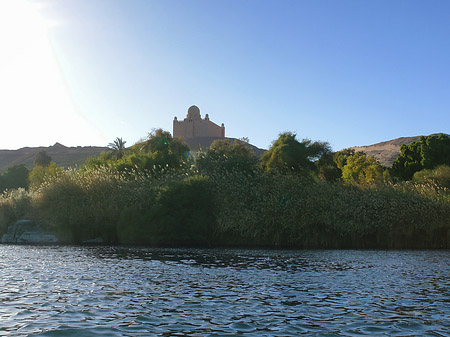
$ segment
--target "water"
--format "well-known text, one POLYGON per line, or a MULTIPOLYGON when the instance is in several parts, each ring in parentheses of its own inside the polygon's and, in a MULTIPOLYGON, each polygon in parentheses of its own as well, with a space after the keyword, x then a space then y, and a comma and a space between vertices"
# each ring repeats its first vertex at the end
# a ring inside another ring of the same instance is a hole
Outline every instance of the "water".
POLYGON ((450 336, 450 251, 293 251, 161 249, 0 246, 0 336, 299 336, 450 336))

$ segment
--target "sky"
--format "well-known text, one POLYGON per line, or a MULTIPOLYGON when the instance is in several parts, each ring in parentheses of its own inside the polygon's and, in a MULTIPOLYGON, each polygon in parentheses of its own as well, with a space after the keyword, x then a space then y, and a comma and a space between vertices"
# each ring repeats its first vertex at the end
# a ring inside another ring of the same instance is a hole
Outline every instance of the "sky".
POLYGON ((0 149, 16 149, 27 146, 50 146, 57 142, 67 146, 105 146, 119 136, 131 146, 157 127, 172 132, 173 118, 184 119, 190 105, 198 105, 203 118, 206 113, 215 124, 225 123, 226 137, 248 137, 251 144, 267 149, 282 131, 296 132, 298 139, 328 141, 335 151, 352 146, 363 146, 404 136, 426 135, 439 132, 450 133, 450 1, 444 0, 212 0, 0 0, 0 149))

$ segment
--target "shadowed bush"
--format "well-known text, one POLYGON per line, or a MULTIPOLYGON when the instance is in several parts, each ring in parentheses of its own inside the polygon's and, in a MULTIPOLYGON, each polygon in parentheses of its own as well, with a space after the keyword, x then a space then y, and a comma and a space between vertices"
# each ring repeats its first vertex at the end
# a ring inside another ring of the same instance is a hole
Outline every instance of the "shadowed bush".
POLYGON ((195 176, 183 180, 170 182, 167 186, 161 187, 156 190, 152 202, 144 209, 140 211, 135 207, 130 206, 123 212, 119 222, 120 241, 124 243, 177 246, 178 245, 188 246, 197 245, 204 245, 210 242, 215 225, 215 209, 211 183, 205 177, 195 176))
POLYGON ((63 242, 78 243, 99 237, 110 243, 161 245, 195 245, 207 243, 211 236, 214 225, 214 197, 211 192, 212 188, 207 178, 198 176, 188 177, 181 173, 168 173, 158 179, 143 172, 128 172, 120 173, 111 168, 103 167, 99 169, 69 170, 59 172, 56 176, 50 177, 36 191, 36 204, 40 215, 58 235, 63 242))

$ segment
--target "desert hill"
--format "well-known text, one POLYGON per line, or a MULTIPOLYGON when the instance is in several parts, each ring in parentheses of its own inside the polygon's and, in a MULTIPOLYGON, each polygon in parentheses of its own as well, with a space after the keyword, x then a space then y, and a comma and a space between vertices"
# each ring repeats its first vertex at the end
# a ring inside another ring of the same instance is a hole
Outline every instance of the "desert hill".
POLYGON ((7 168, 15 165, 24 164, 27 168, 32 169, 34 165, 34 161, 37 153, 44 149, 47 153, 58 166, 65 167, 71 167, 77 165, 83 164, 87 158, 99 156, 101 152, 107 151, 108 147, 94 147, 90 146, 86 147, 67 147, 59 143, 55 143, 53 146, 47 147, 27 147, 16 150, 0 150, 0 173, 5 172, 7 168))
POLYGON ((400 152, 400 148, 402 144, 408 145, 414 141, 418 141, 421 136, 417 136, 413 137, 402 137, 391 140, 378 143, 372 145, 351 147, 353 149, 356 151, 361 151, 365 152, 368 156, 372 156, 376 158, 381 164, 387 167, 391 167, 397 156, 400 152))

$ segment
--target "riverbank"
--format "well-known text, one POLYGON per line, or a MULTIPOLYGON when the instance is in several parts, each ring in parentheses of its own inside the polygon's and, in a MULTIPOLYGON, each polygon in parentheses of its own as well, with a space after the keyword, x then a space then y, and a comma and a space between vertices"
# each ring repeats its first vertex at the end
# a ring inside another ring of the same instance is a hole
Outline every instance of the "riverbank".
POLYGON ((0 200, 0 235, 5 233, 9 224, 24 218, 33 220, 45 230, 56 234, 60 242, 66 244, 80 244, 89 240, 100 238, 107 244, 155 246, 224 246, 290 248, 325 248, 446 249, 450 248, 450 204, 447 190, 431 185, 415 185, 410 183, 361 186, 328 183, 297 175, 254 172, 231 172, 218 174, 200 175, 196 171, 170 172, 157 176, 136 172, 120 173, 112 169, 69 170, 62 171, 34 191, 16 190, 4 194, 0 200))

